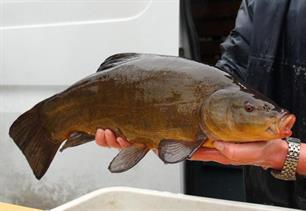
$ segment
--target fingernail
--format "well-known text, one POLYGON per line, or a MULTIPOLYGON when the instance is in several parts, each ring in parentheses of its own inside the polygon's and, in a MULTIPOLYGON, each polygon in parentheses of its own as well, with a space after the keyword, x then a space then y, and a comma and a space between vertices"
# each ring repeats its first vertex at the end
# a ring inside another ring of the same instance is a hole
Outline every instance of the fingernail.
POLYGON ((219 151, 223 151, 224 147, 224 144, 222 142, 216 141, 214 143, 215 148, 219 150, 219 151))

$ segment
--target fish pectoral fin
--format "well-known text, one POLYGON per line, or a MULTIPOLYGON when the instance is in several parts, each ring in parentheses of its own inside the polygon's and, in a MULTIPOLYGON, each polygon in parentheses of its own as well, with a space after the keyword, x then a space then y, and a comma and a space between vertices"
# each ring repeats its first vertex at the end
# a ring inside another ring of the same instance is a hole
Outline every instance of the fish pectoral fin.
POLYGON ((122 149, 118 154, 111 162, 108 168, 112 173, 118 173, 123 172, 128 170, 137 164, 146 154, 150 149, 145 145, 143 144, 136 144, 129 147, 125 148, 122 149))
POLYGON ((191 142, 191 141, 174 140, 166 139, 162 139, 158 147, 158 151, 160 159, 164 161, 166 163, 175 163, 180 162, 187 159, 191 157, 196 150, 204 143, 205 139, 201 139, 196 141, 191 142))
POLYGON ((89 134, 84 132, 72 132, 69 137, 62 147, 60 148, 60 152, 61 152, 66 149, 72 147, 84 144, 92 141, 95 140, 95 136, 89 134))
POLYGON ((203 142, 202 147, 213 148, 214 148, 213 142, 215 141, 209 138, 208 137, 206 134, 201 131, 200 131, 197 133, 196 140, 200 141, 203 140, 205 141, 203 142))

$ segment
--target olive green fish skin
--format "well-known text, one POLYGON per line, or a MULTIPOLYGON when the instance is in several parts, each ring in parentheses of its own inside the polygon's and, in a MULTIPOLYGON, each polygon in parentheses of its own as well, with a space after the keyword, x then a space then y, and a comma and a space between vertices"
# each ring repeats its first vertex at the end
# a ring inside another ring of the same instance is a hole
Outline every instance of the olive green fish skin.
POLYGON ((45 174, 62 142, 67 140, 65 144, 60 150, 86 143, 92 140, 98 128, 108 128, 114 131, 117 135, 125 137, 133 144, 129 147, 122 149, 110 164, 109 171, 116 173, 125 171, 136 165, 152 147, 158 149, 158 157, 166 163, 176 163, 190 158, 199 147, 213 147, 213 141, 220 140, 233 142, 243 142, 269 140, 284 138, 292 134, 291 128, 295 121, 295 116, 280 108, 274 103, 259 93, 249 88, 228 74, 214 67, 177 57, 148 54, 138 54, 130 53, 114 55, 106 59, 100 67, 101 71, 85 78, 71 86, 67 89, 39 103, 16 119, 10 128, 9 134, 25 156, 35 175, 39 179, 45 174))
POLYGON ((146 143, 150 147, 156 147, 162 138, 190 141, 194 141, 199 130, 199 123, 201 122, 200 107, 207 97, 217 90, 227 87, 239 87, 229 75, 213 67, 176 57, 152 55, 142 55, 113 68, 99 72, 90 76, 44 102, 40 109, 41 122, 51 135, 51 139, 61 142, 67 139, 70 133, 80 131, 94 135, 97 128, 109 128, 113 130, 119 128, 130 141, 146 143))

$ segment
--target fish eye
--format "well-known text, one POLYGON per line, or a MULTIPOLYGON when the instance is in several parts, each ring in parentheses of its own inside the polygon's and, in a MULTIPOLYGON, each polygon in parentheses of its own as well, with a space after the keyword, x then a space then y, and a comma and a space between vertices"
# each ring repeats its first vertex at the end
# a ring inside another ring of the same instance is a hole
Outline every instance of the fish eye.
POLYGON ((244 105, 244 107, 245 111, 250 112, 254 111, 255 108, 250 102, 246 101, 244 105))

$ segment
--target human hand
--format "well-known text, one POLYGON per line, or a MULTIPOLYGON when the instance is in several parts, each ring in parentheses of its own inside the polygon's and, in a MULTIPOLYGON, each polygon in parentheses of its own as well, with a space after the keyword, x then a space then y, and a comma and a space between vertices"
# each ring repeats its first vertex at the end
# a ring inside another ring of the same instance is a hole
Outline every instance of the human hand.
POLYGON ((228 165, 251 165, 260 166, 264 168, 264 169, 271 168, 279 170, 283 167, 286 157, 288 149, 288 144, 283 140, 279 139, 265 142, 241 143, 240 144, 234 143, 224 142, 218 141, 214 142, 215 149, 201 148, 195 152, 195 153, 190 160, 210 161, 214 161, 223 164, 228 165))
POLYGON ((102 130, 104 129, 98 129, 95 136, 96 144, 97 144, 104 147, 121 148, 125 148, 131 145, 129 142, 121 137, 116 137, 114 133, 110 130, 108 129, 102 130))
MULTIPOLYGON (((190 160, 208 161, 212 161, 227 165, 251 165, 260 166, 264 168, 282 169, 287 153, 288 147, 287 143, 283 140, 277 139, 279 140, 275 140, 264 142, 243 143, 239 144, 226 142, 217 141, 213 143, 216 149, 202 148, 198 149, 194 154, 190 160)), ((116 137, 112 131, 108 129, 98 129, 96 133, 95 139, 97 144, 104 147, 119 148, 125 148, 131 145, 129 142, 121 137, 116 137)))
MULTIPOLYGON (((120 149, 128 147, 132 144, 127 141, 129 140, 126 140, 121 137, 116 137, 114 133, 110 130, 108 129, 102 130, 104 129, 98 129, 95 136, 96 144, 98 144, 100 146, 114 148, 118 148, 120 149)), ((158 154, 158 150, 156 149, 150 149, 156 154, 158 154)))

